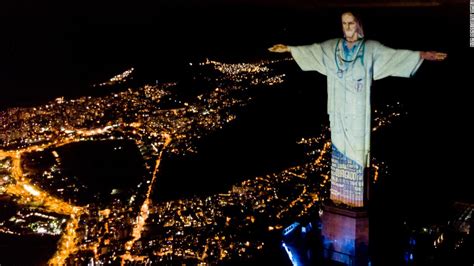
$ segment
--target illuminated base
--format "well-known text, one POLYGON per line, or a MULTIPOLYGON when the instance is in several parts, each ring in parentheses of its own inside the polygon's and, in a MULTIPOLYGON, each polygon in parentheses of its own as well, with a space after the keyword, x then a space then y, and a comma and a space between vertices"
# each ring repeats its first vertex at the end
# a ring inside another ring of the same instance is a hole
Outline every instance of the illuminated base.
POLYGON ((322 227, 323 251, 323 255, 325 259, 342 263, 346 265, 357 266, 362 265, 367 266, 369 262, 368 257, 369 231, 369 222, 367 210, 352 210, 325 204, 323 213, 321 217, 322 227))

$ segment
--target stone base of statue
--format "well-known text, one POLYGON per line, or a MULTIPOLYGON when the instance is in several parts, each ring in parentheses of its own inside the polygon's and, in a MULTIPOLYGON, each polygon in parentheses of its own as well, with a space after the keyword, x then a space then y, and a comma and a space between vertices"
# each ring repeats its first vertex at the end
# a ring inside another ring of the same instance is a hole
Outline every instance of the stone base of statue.
POLYGON ((323 209, 323 213, 321 217, 322 228, 321 232, 323 245, 323 255, 326 260, 340 263, 344 265, 359 266, 363 265, 366 266, 369 264, 368 250, 369 240, 369 219, 367 209, 353 209, 337 206, 329 203, 324 205, 323 209))

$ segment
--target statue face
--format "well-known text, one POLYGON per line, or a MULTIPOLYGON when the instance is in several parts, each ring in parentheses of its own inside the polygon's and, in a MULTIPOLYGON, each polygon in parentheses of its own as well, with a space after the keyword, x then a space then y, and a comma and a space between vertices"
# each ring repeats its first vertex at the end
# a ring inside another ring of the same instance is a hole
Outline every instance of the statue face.
POLYGON ((345 38, 349 41, 353 41, 357 40, 358 36, 357 30, 358 24, 356 20, 356 19, 352 13, 344 13, 342 16, 342 26, 345 38))

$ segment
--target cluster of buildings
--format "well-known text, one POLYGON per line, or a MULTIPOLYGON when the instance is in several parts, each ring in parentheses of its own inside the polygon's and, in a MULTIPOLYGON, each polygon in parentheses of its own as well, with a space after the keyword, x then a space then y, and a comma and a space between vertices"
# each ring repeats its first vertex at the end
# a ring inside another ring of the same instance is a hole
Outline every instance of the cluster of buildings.
POLYGON ((56 253, 52 261, 65 263, 90 262, 106 264, 115 261, 167 261, 171 260, 194 261, 211 264, 218 261, 249 258, 265 248, 262 236, 267 232, 278 230, 295 219, 318 211, 319 193, 326 188, 313 179, 325 179, 310 170, 320 169, 311 161, 284 171, 244 181, 227 192, 202 198, 183 199, 152 204, 149 199, 163 150, 179 156, 193 151, 193 142, 210 131, 218 129, 236 118, 235 108, 246 104, 250 99, 248 88, 253 85, 272 85, 282 81, 277 77, 273 77, 264 64, 233 66, 211 61, 200 65, 205 68, 211 67, 218 71, 209 88, 204 88, 205 92, 196 95, 193 102, 173 97, 174 83, 157 86, 146 85, 136 89, 131 88, 101 97, 85 97, 67 100, 61 97, 42 106, 10 109, 0 112, 1 175, 2 179, 0 187, 6 194, 5 202, 21 204, 20 211, 6 218, 0 224, 3 233, 23 235, 28 233, 39 234, 61 235, 56 253), (145 174, 136 187, 131 189, 133 195, 119 193, 107 206, 97 201, 81 206, 73 206, 81 201, 74 200, 75 195, 88 192, 77 180, 71 179, 62 172, 61 157, 54 149, 74 142, 113 140, 132 140, 137 146, 143 158, 145 174), (260 75, 261 83, 254 75, 260 75), (42 157, 41 162, 32 160, 42 157), (229 80, 228 74, 234 75, 229 80))

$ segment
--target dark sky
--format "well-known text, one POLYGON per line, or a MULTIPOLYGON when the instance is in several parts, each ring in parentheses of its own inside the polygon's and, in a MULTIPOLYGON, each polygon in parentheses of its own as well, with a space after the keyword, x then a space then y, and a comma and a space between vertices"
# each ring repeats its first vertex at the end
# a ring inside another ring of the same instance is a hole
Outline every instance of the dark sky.
POLYGON ((355 5, 362 15, 367 37, 376 39, 389 46, 417 50, 440 50, 450 53, 450 62, 461 63, 472 55, 473 49, 469 49, 469 5, 467 1, 399 1, 335 0, 311 1, 307 0, 285 1, 281 0, 229 1, 205 0, 149 1, 29 1, 3 1, 0 5, 0 28, 2 35, 0 46, 0 85, 4 93, 0 104, 4 105, 16 99, 28 98, 35 99, 43 95, 58 94, 81 90, 91 84, 109 77, 132 66, 153 65, 163 73, 170 74, 179 72, 179 66, 190 60, 208 57, 224 57, 236 60, 268 56, 266 48, 275 43, 301 44, 319 41, 340 36, 339 14, 345 9, 354 9, 346 4, 355 5))
MULTIPOLYGON (((266 48, 275 43, 302 44, 320 41, 340 36, 339 14, 344 10, 351 9, 346 3, 355 3, 362 16, 367 37, 376 39, 391 47, 419 50, 438 50, 448 52, 450 57, 442 69, 466 80, 464 84, 469 84, 467 77, 472 68, 470 64, 474 49, 469 47, 469 1, 365 1, 330 0, 319 1, 299 0, 295 1, 245 0, 219 1, 215 0, 199 1, 164 1, 62 1, 1 1, 0 14, 2 38, 0 44, 0 85, 3 91, 1 105, 27 97, 34 99, 42 95, 67 94, 72 91, 79 91, 92 83, 109 77, 129 67, 143 65, 157 69, 157 73, 171 74, 179 71, 179 66, 190 60, 208 57, 233 59, 243 61, 253 57, 262 58, 268 57, 266 48), (328 7, 329 3, 337 7, 328 7)), ((439 68, 436 64, 426 66, 426 72, 439 68)), ((460 108, 453 98, 452 104, 453 108, 460 108)), ((458 80, 454 84, 463 84, 458 80)))

